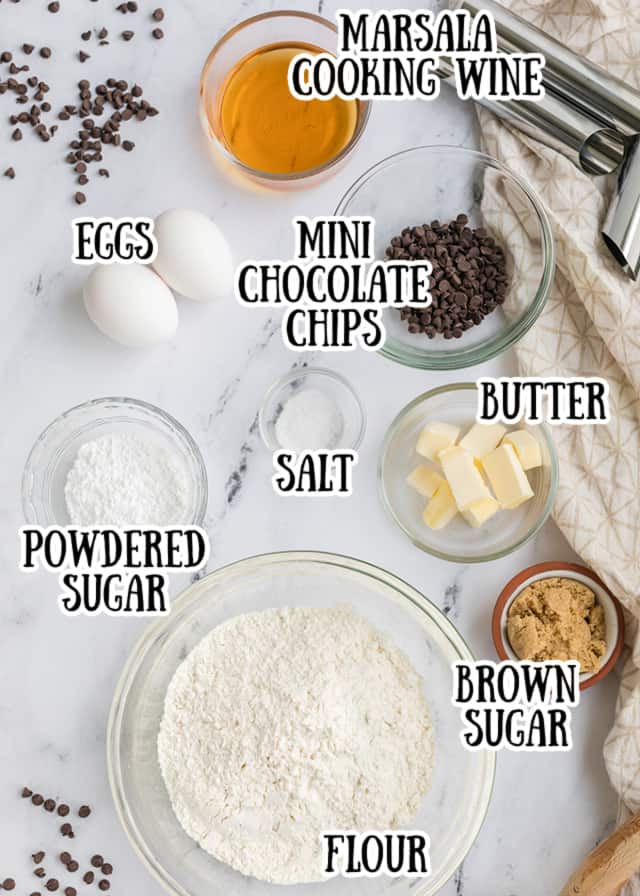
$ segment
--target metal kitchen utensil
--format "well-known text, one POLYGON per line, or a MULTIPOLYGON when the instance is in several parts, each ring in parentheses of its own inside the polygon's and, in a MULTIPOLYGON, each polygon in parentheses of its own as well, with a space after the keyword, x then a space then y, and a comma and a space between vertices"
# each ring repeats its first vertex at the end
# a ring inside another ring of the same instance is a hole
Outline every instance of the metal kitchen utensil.
MULTIPOLYGON (((473 15, 481 11, 490 11, 495 21, 498 49, 503 52, 540 53, 546 57, 543 78, 546 94, 539 102, 515 101, 482 103, 494 112, 544 143, 563 153, 588 174, 596 176, 620 171, 615 191, 603 225, 602 233, 605 243, 615 259, 634 280, 640 273, 640 151, 638 138, 640 134, 640 93, 574 52, 493 0, 455 0, 454 6, 473 15)), ((453 71, 446 62, 441 71, 442 76, 449 77, 453 71)))
MULTIPOLYGON (((567 106, 566 102, 548 91, 540 102, 513 100, 496 101, 484 100, 478 101, 504 120, 511 122, 524 132, 569 157, 572 162, 586 173, 595 176, 611 174, 619 168, 625 157, 627 139, 614 129, 603 126, 576 108, 567 106)), ((449 59, 440 59, 438 74, 448 80, 453 76, 453 68, 449 59)))
POLYGON ((580 108, 591 116, 597 115, 603 124, 628 135, 640 133, 640 95, 627 84, 568 48, 558 41, 493 0, 460 0, 455 6, 468 11, 472 16, 481 11, 490 12, 494 18, 499 50, 508 53, 541 53, 545 58, 544 85, 572 105, 580 108))

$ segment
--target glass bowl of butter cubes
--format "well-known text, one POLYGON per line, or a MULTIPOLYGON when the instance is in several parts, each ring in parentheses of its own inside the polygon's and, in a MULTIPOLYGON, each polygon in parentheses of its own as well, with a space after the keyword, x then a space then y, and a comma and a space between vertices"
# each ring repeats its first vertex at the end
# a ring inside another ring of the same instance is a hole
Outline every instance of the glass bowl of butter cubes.
POLYGON ((557 454, 545 424, 508 426, 498 423, 476 422, 477 388, 474 383, 460 383, 436 388, 417 397, 400 412, 389 428, 383 443, 379 467, 379 484, 382 501, 391 517, 416 546, 439 558, 458 563, 486 562, 507 555, 525 543, 539 531, 551 512, 558 484, 557 454))

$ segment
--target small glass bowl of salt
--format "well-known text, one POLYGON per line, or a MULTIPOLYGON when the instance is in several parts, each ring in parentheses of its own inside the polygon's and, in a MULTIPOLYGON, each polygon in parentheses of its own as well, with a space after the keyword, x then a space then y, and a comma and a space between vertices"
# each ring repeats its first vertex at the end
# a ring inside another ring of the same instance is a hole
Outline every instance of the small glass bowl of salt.
POLYGON ((306 450, 356 450, 362 442, 366 426, 365 413, 359 397, 349 382, 341 375, 331 370, 317 367, 293 368, 271 385, 265 396, 259 414, 259 425, 263 441, 269 450, 286 449, 297 453, 306 450))

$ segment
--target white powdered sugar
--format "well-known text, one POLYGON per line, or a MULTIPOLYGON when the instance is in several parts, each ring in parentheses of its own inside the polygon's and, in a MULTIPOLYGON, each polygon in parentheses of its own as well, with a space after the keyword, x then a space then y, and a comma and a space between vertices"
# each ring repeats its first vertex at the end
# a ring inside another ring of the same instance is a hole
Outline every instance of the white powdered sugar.
POLYGON ((175 814, 186 832, 209 853, 246 875, 281 885, 321 880, 321 833, 328 829, 385 830, 410 825, 430 784, 433 767, 433 735, 421 679, 404 653, 347 606, 333 609, 278 608, 236 617, 213 629, 182 662, 169 685, 158 740, 159 762, 175 814))
POLYGON ((155 440, 145 441, 131 434, 113 433, 85 443, 80 447, 65 484, 65 498, 71 524, 82 526, 162 526, 189 522, 185 519, 189 507, 190 487, 188 473, 180 459, 155 440))

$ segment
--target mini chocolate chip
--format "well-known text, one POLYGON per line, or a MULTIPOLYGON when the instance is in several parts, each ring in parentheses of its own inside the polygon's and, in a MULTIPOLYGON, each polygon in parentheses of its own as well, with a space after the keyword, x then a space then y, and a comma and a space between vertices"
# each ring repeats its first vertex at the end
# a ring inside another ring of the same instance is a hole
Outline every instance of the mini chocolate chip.
POLYGON ((103 879, 99 882, 98 886, 101 891, 106 891, 110 889, 110 883, 107 879, 103 879))
POLYGON ((57 879, 53 878, 49 878, 45 884, 45 887, 48 891, 53 892, 57 891, 59 887, 59 883, 57 879))
POLYGON ((135 33, 133 31, 127 30, 122 32, 122 37, 125 41, 129 41, 133 38, 135 33))
POLYGON ((112 874, 113 870, 113 866, 109 863, 105 862, 103 865, 101 870, 104 875, 109 876, 112 874))
POLYGON ((56 1, 58 0, 53 0, 53 2, 49 3, 47 8, 48 8, 48 12, 55 13, 59 12, 60 8, 60 3, 56 1))
POLYGON ((87 805, 81 805, 78 811, 79 818, 87 818, 91 813, 91 808, 87 805))
POLYGON ((12 878, 5 878, 2 883, 2 888, 7 891, 12 891, 15 887, 15 880, 12 878))
POLYGON ((88 871, 84 874, 83 879, 84 883, 88 884, 92 884, 95 878, 94 872, 90 871, 88 871))
MULTIPOLYGON (((36 806, 40 806, 44 803, 44 798, 38 793, 32 794, 31 800, 32 804, 36 806)), ((22 140, 22 132, 17 128, 12 137, 15 140, 22 140), (17 133, 20 136, 16 136, 17 133)))
POLYGON ((135 148, 135 144, 131 141, 126 140, 122 142, 122 147, 125 151, 130 152, 135 148))
POLYGON ((60 828, 60 831, 63 836, 69 836, 72 832, 72 827, 70 823, 66 822, 66 823, 62 824, 60 828))
POLYGON ((126 4, 127 11, 132 12, 137 12, 138 8, 138 4, 133 0, 129 0, 126 4))
POLYGON ((21 46, 23 51, 26 55, 30 55, 33 51, 35 49, 34 45, 28 44, 29 43, 25 43, 21 46))
POLYGON ((44 868, 40 867, 34 870, 34 875, 39 878, 42 878, 46 876, 46 872, 44 868))
POLYGON ((153 20, 160 22, 164 19, 164 11, 162 8, 158 8, 153 11, 152 16, 153 20))
MULTIPOLYGON (((86 201, 86 197, 84 193, 78 191, 77 193, 76 191, 74 198, 75 202, 77 205, 81 205, 85 203, 86 201)), ((68 836, 72 836, 71 834, 68 836)))
POLYGON ((108 169, 102 168, 98 171, 99 176, 109 178, 110 176, 108 169))
POLYGON ((77 179, 78 184, 82 186, 86 185, 89 181, 89 179, 86 175, 82 174, 77 179))
POLYGON ((44 809, 49 812, 53 812, 56 808, 56 804, 55 800, 51 799, 46 799, 44 803, 44 809))
POLYGON ((12 180, 15 179, 16 173, 15 175, 15 171, 13 167, 9 167, 4 171, 3 175, 8 178, 12 180))
POLYGON ((91 865, 95 868, 101 868, 104 863, 104 858, 99 854, 94 854, 91 859, 91 865))
POLYGON ((83 32, 82 31, 81 36, 82 40, 87 41, 89 41, 92 35, 91 29, 87 31, 83 32))
POLYGON ((50 48, 45 46, 40 49, 39 54, 43 59, 48 59, 52 56, 52 52, 50 48))
POLYGON ((83 63, 90 58, 90 54, 85 53, 84 51, 80 51, 78 54, 79 60, 83 63))
POLYGON ((58 806, 57 813, 60 817, 64 817, 68 815, 70 810, 69 805, 62 803, 58 806))
POLYGON ((152 36, 157 40, 163 39, 164 37, 164 33, 162 29, 160 28, 155 28, 152 32, 152 36))
MULTIPOLYGON (((72 873, 74 873, 79 870, 79 865, 77 861, 73 859, 72 859, 68 862, 67 866, 67 870, 72 873)), ((85 177, 85 181, 88 180, 85 177)))
POLYGON ((65 896, 77 896, 77 890, 73 887, 69 886, 65 888, 64 892, 65 896))
POLYGON ((32 796, 33 792, 27 787, 23 787, 21 794, 22 798, 28 798, 32 796))
POLYGON ((35 864, 38 865, 40 864, 46 855, 44 851, 40 850, 32 854, 32 859, 35 864))
POLYGON ((104 27, 102 27, 99 31, 97 35, 100 40, 104 40, 108 35, 108 30, 104 27))
POLYGON ((0 62, 5 63, 9 63, 11 62, 13 57, 11 52, 7 51, 5 51, 0 54, 0 62))
POLYGON ((67 866, 72 859, 70 852, 64 851, 59 855, 59 859, 60 861, 63 865, 67 866))

